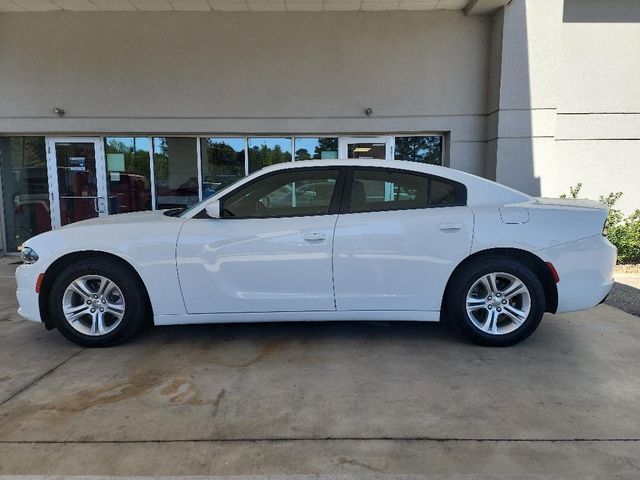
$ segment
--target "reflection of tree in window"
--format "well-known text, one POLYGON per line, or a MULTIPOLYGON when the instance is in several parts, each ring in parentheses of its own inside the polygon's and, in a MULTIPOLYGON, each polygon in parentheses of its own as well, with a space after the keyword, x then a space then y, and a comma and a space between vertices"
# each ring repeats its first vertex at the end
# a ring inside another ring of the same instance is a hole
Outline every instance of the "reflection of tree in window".
POLYGON ((138 149, 136 145, 136 140, 132 138, 132 144, 128 145, 120 139, 107 139, 106 154, 115 153, 123 154, 125 159, 125 171, 129 173, 134 173, 143 176, 148 179, 150 175, 149 153, 147 149, 138 149))
POLYGON ((249 148, 249 166, 251 172, 258 170, 267 166, 274 165, 280 163, 289 162, 293 159, 290 151, 284 150, 280 144, 276 143, 273 147, 270 147, 264 142, 261 146, 254 145, 249 148))
POLYGON ((442 136, 417 136, 413 137, 395 137, 395 152, 394 156, 396 160, 404 160, 424 163, 438 165, 442 164, 442 136))
POLYGON ((165 138, 156 138, 154 146, 154 171, 156 179, 156 186, 168 186, 169 169, 168 146, 165 138))
POLYGON ((202 139, 201 148, 203 159, 203 195, 205 198, 214 194, 221 189, 234 182, 245 175, 244 159, 244 140, 236 138, 223 139, 217 138, 209 138, 207 139, 202 139))
POLYGON ((300 143, 304 143, 305 147, 298 148, 295 153, 296 161, 329 158, 337 158, 338 144, 338 137, 323 137, 317 138, 301 137, 296 139, 296 146, 300 143), (333 156, 327 156, 327 152, 332 152, 333 156), (313 152, 309 151, 313 147, 313 152), (323 158, 323 152, 325 155, 323 158))
POLYGON ((327 137, 325 138, 319 138, 318 143, 315 149, 314 159, 322 159, 322 152, 331 151, 338 151, 338 138, 333 138, 327 137))
POLYGON ((304 148, 303 148, 296 150, 296 160, 300 161, 305 160, 310 160, 313 158, 312 157, 308 150, 304 148))

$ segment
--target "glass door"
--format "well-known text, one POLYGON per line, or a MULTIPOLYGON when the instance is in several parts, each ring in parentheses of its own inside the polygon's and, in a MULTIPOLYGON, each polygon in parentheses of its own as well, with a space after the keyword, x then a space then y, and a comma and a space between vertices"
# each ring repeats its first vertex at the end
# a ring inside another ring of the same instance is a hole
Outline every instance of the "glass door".
POLYGON ((339 142, 339 148, 340 158, 353 159, 372 159, 389 160, 393 159, 393 137, 388 137, 382 136, 380 137, 340 137, 339 142))
POLYGON ((106 174, 103 145, 100 138, 47 138, 47 157, 51 202, 52 228, 83 220, 107 215, 106 188, 106 174))

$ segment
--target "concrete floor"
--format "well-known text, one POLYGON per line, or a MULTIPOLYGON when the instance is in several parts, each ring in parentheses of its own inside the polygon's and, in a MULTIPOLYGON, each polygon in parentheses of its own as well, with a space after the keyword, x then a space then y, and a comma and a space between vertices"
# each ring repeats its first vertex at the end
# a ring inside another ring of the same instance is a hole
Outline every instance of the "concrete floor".
POLYGON ((7 259, 0 259, 0 474, 69 475, 154 475, 447 474, 489 476, 553 475, 595 479, 610 476, 640 477, 640 319, 605 304, 589 312, 546 317, 538 330, 526 343, 505 350, 470 346, 439 324, 396 323, 254 324, 149 328, 136 341, 111 349, 82 349, 68 342, 55 331, 48 332, 41 326, 16 317, 12 268, 7 259))

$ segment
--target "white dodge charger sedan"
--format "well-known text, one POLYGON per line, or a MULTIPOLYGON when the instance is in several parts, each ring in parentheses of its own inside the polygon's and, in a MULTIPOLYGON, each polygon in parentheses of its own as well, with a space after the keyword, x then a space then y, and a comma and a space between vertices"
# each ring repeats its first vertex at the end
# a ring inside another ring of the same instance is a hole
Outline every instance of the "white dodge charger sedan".
POLYGON ((617 249, 602 235, 607 209, 595 201, 538 199, 479 177, 443 167, 401 161, 321 160, 281 164, 258 171, 189 209, 124 214, 80 222, 36 236, 23 244, 23 265, 16 270, 19 314, 59 331, 69 339, 84 346, 110 346, 133 336, 149 317, 157 325, 233 322, 356 320, 450 321, 473 341, 490 346, 507 346, 525 339, 537 328, 544 312, 565 312, 593 308, 610 292, 617 249))

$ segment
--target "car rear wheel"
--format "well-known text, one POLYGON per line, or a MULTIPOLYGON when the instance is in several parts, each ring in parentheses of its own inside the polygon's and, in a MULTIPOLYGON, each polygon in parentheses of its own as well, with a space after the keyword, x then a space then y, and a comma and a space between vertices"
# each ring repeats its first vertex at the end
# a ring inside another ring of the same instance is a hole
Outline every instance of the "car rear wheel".
POLYGON ((111 346, 130 338, 137 333, 143 324, 146 313, 146 303, 142 285, 126 268, 118 263, 100 258, 92 258, 82 260, 67 267, 59 274, 52 286, 49 299, 49 310, 53 321, 62 334, 73 342, 86 347, 96 347, 111 346))
POLYGON ((447 297, 447 314, 456 328, 476 343, 489 346, 509 346, 524 340, 535 331, 541 321, 545 308, 545 299, 543 287, 536 275, 526 264, 509 257, 492 256, 479 259, 463 267, 452 280, 447 297))

